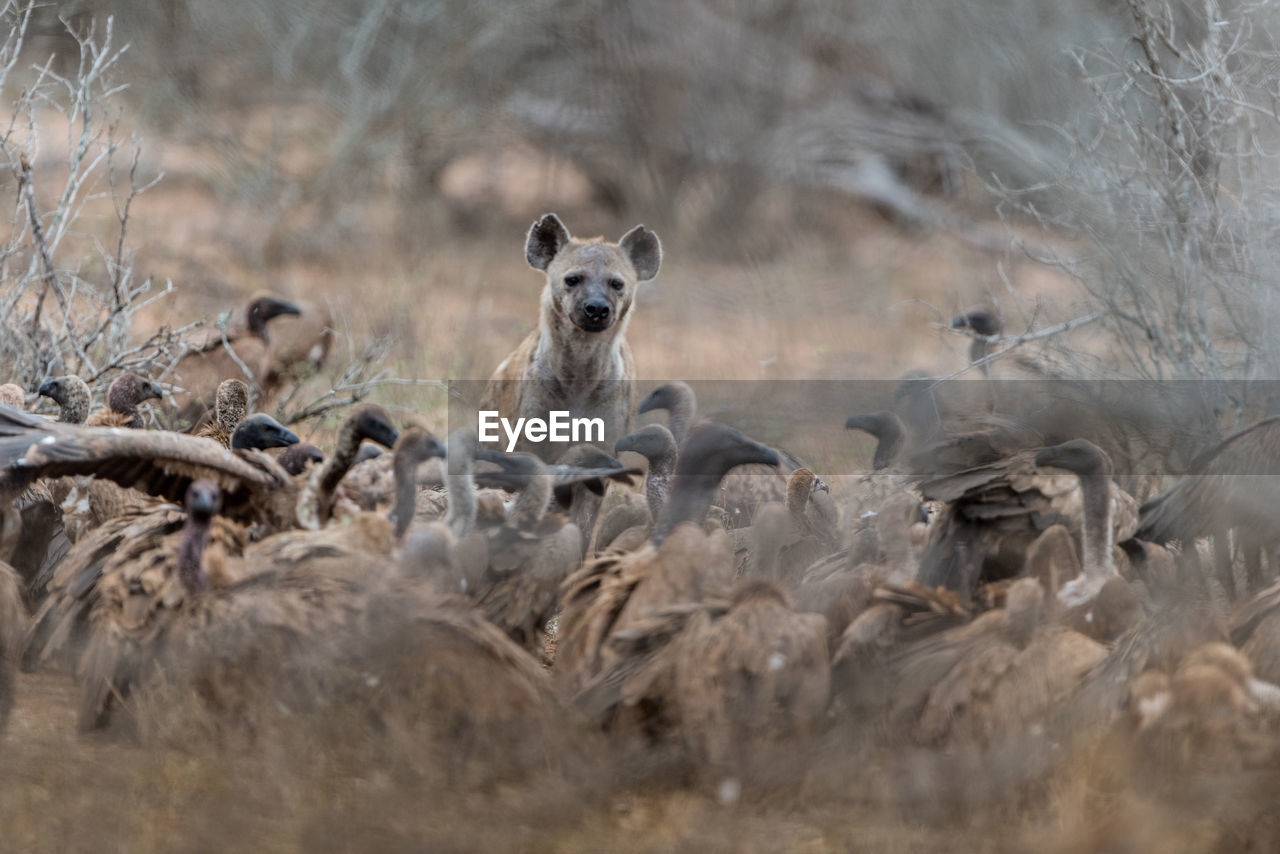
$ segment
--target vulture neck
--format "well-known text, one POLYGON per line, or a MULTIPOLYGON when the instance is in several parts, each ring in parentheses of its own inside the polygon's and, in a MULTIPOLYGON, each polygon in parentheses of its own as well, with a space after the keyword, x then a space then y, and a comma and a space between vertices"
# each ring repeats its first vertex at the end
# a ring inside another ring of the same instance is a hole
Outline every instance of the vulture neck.
POLYGON ((417 471, 418 461, 409 453, 399 452, 393 457, 393 472, 395 488, 394 515, 394 535, 397 540, 402 539, 412 523, 415 514, 417 493, 417 471))
POLYGON ((62 423, 83 424, 87 420, 90 406, 90 396, 87 386, 73 386, 65 391, 65 402, 61 403, 58 421, 62 423))
POLYGON ((141 427, 141 421, 138 415, 137 392, 135 382, 123 378, 112 384, 108 391, 108 398, 107 403, 110 410, 128 419, 128 426, 135 429, 141 427))
POLYGON ((646 479, 646 499, 651 518, 655 523, 659 520, 669 495, 676 462, 675 454, 664 454, 649 461, 649 467, 646 479))
POLYGON ((244 419, 246 414, 245 407, 239 401, 219 400, 215 409, 215 419, 220 429, 231 435, 244 419))
POLYGON ((1086 475, 1080 477, 1083 509, 1082 520, 1083 571, 1090 577, 1107 577, 1115 574, 1114 561, 1112 551, 1112 506, 1109 477, 1102 475, 1086 475))
POLYGON ((668 427, 678 447, 682 443, 696 415, 696 403, 691 390, 677 385, 673 391, 668 410, 668 427))
POLYGON ((456 542, 469 535, 474 526, 477 514, 477 497, 473 476, 473 460, 468 456, 464 456, 450 465, 450 469, 457 468, 457 472, 450 470, 446 475, 448 502, 444 523, 456 542))
POLYGON ((188 594, 198 595, 206 591, 209 586, 208 577, 203 568, 203 556, 209 540, 212 518, 201 515, 188 514, 179 548, 177 560, 179 578, 188 594))
POLYGON ((359 451, 361 438, 354 420, 350 420, 343 425, 339 434, 337 446, 333 454, 324 464, 319 475, 319 482, 317 494, 320 524, 326 523, 331 513, 334 500, 334 493, 338 484, 351 468, 359 451))
POLYGON ((536 470, 527 476, 526 482, 512 505, 507 518, 518 527, 530 527, 542 520, 551 499, 552 491, 552 477, 543 467, 539 466, 536 470))
POLYGON ((721 477, 715 474, 699 474, 682 475, 674 478, 670 497, 654 529, 653 540, 655 544, 660 544, 672 530, 680 524, 686 522, 701 524, 707 513, 718 490, 721 477))

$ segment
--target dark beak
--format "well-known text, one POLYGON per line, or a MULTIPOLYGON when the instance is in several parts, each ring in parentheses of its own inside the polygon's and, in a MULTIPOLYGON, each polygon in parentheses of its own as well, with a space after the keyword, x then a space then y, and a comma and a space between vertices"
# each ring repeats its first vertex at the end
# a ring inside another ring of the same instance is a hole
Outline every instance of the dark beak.
POLYGON ((446 446, 434 437, 430 437, 427 446, 427 459, 434 458, 444 459, 447 455, 447 451, 446 446))
POLYGON ((274 442, 274 447, 286 447, 296 444, 300 441, 298 436, 288 429, 280 425, 275 425, 272 432, 272 438, 274 442))
POLYGON ((44 382, 39 388, 37 394, 39 396, 52 398, 54 395, 54 390, 56 385, 56 381, 51 379, 44 382))
POLYGON ((656 390, 645 397, 638 406, 637 413, 643 414, 656 409, 665 409, 666 405, 660 390, 656 390))
POLYGON ((300 316, 302 312, 300 308, 294 303, 282 300, 270 299, 265 302, 263 314, 264 320, 269 320, 278 316, 285 315, 300 316))

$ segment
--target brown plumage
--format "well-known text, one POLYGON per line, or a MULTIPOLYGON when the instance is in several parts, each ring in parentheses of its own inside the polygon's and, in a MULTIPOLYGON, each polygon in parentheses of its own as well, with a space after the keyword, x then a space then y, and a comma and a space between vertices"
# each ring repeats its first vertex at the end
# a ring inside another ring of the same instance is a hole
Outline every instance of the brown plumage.
POLYGON ((882 666, 859 672, 861 697, 874 699, 878 692, 883 695, 879 702, 890 723, 926 745, 966 743, 984 746, 1011 738, 1046 720, 1079 683, 1082 677, 1106 657, 1105 647, 1067 628, 1044 625, 1045 591, 1035 579, 1020 579, 1008 588, 1005 607, 982 614, 971 622, 902 646, 885 656, 882 666))
POLYGON ((25 393, 22 387, 14 383, 4 383, 0 385, 0 405, 6 406, 17 409, 21 409, 25 408, 25 393))
POLYGON ((320 466, 313 468, 298 500, 298 518, 302 527, 315 530, 325 526, 329 521, 335 506, 338 485, 353 466, 362 441, 368 439, 389 448, 395 445, 399 434, 385 410, 375 405, 365 405, 345 419, 338 432, 337 443, 332 454, 320 466))
POLYGON ((297 476, 305 472, 312 466, 318 465, 324 461, 324 455, 320 448, 312 444, 299 442, 287 448, 277 456, 277 462, 291 475, 297 476))
POLYGON ((356 512, 339 525, 332 525, 319 530, 297 530, 278 533, 254 545, 246 552, 245 559, 255 572, 270 571, 311 572, 337 576, 354 584, 363 585, 376 580, 376 569, 389 565, 397 543, 402 540, 413 518, 417 485, 416 473, 418 465, 428 459, 443 456, 444 448, 426 429, 414 425, 399 434, 393 452, 387 456, 394 461, 396 506, 390 515, 365 511, 356 512))
POLYGON ((534 656, 542 649, 546 624, 554 615, 559 605, 560 586, 582 558, 581 533, 578 527, 561 516, 546 517, 555 479, 547 466, 531 454, 494 455, 484 454, 484 458, 497 463, 514 479, 511 485, 519 487, 520 493, 508 510, 504 525, 486 530, 488 561, 483 571, 471 581, 466 592, 488 619, 534 656))
POLYGON ((148 400, 163 398, 163 393, 159 386, 131 372, 126 372, 115 379, 108 388, 106 407, 90 414, 84 423, 93 427, 111 427, 137 429, 143 427, 143 422, 138 409, 139 405, 148 400))
POLYGON ((1063 597, 1077 604, 1093 595, 1114 569, 1111 543, 1129 538, 1137 526, 1136 501, 1110 481, 1110 461, 1099 448, 1081 440, 1051 449, 1019 453, 999 463, 976 467, 919 485, 925 499, 947 503, 933 530, 918 576, 925 586, 944 586, 968 596, 983 582, 1012 577, 1022 573, 1027 549, 1045 528, 1059 521, 1081 539, 1086 564, 1093 567, 1077 586, 1064 588, 1063 597), (1067 473, 1054 473, 1053 467, 1076 466, 1067 473))
MULTIPOLYGON (((1270 417, 1240 431, 1200 455, 1190 464, 1187 476, 1170 489, 1143 504, 1136 537, 1163 544, 1176 539, 1188 547, 1198 538, 1213 536, 1219 577, 1230 594, 1235 589, 1228 537, 1234 531, 1239 549, 1244 553, 1247 578, 1253 588, 1262 587, 1262 553, 1271 551, 1277 539, 1273 509, 1280 501, 1280 490, 1274 475, 1280 472, 1280 417, 1270 417)), ((1268 567, 1274 577, 1276 568, 1268 567)))
MULTIPOLYGON (((337 695, 361 705, 356 713, 389 739, 408 730, 406 748, 421 737, 479 739, 482 748, 516 752, 526 738, 548 747, 545 730, 557 717, 557 707, 542 669, 461 601, 436 593, 430 586, 382 574, 372 589, 338 575, 313 571, 310 566, 280 567, 223 585, 208 574, 217 557, 207 534, 208 501, 198 494, 191 499, 178 553, 156 593, 137 607, 138 584, 111 591, 95 609, 91 643, 84 657, 85 698, 83 726, 103 726, 117 702, 127 702, 143 736, 187 738, 205 720, 216 737, 231 728, 251 737, 272 719, 289 726, 302 715, 324 715, 337 695), (203 712, 192 721, 193 702, 203 712)), ((217 493, 212 484, 196 483, 191 491, 217 493)))
MULTIPOLYGON (((1227 619, 1220 603, 1210 592, 1199 570, 1184 561, 1159 584, 1149 588, 1149 598, 1132 624, 1111 645, 1107 657, 1089 672, 1051 720, 1050 732, 1053 738, 1067 740, 1116 720, 1124 708, 1130 685, 1138 675, 1152 668, 1171 673, 1184 657, 1200 645, 1228 640, 1227 619)), ((1122 611, 1129 607, 1122 602, 1117 605, 1094 604, 1097 609, 1122 611)), ((1116 591, 1116 584, 1103 586, 1100 596, 1107 596, 1116 591)))
POLYGON ((15 673, 27 625, 27 616, 21 577, 4 561, 11 559, 18 541, 17 515, 12 509, 0 509, 0 559, 0 609, 0 734, 2 734, 14 701, 15 673))
POLYGON ((38 396, 47 397, 58 403, 60 408, 58 420, 63 423, 83 424, 88 419, 91 402, 91 394, 88 386, 79 376, 70 375, 47 380, 39 387, 38 396))
MULTIPOLYGON (((1262 827, 1274 813, 1274 799, 1268 795, 1280 782, 1280 743, 1276 728, 1275 685, 1261 685, 1253 676, 1249 659, 1227 644, 1213 643, 1193 649, 1173 671, 1146 671, 1132 683, 1129 714, 1119 719, 1112 734, 1112 743, 1127 747, 1131 770, 1130 785, 1147 797, 1156 797, 1176 807, 1192 808, 1198 821, 1217 820, 1229 834, 1240 827, 1262 827)), ((1249 842, 1260 841, 1250 833, 1249 842)))
POLYGON ((217 385, 228 377, 253 382, 267 398, 277 390, 272 371, 273 346, 269 328, 270 321, 283 315, 298 315, 300 311, 297 305, 267 294, 254 295, 225 331, 225 340, 235 357, 227 351, 222 330, 209 329, 202 340, 178 362, 173 371, 174 382, 183 390, 174 392, 173 399, 178 411, 179 426, 196 424, 215 401, 217 385))
MULTIPOLYGON (((15 497, 41 477, 91 475, 146 494, 173 501, 197 478, 213 480, 222 491, 223 515, 254 527, 254 536, 301 526, 319 529, 322 502, 332 500, 332 485, 341 479, 358 443, 365 437, 392 445, 397 432, 382 408, 368 405, 355 411, 345 420, 339 434, 339 451, 304 483, 296 482, 275 460, 256 448, 226 450, 210 440, 164 431, 139 431, 65 426, 10 410, 0 411, 0 497, 15 497)), ((289 433, 265 415, 248 418, 233 437, 233 446, 241 431, 253 426, 269 441, 289 433)))
POLYGON ((727 611, 717 619, 707 610, 696 612, 678 643, 673 687, 679 703, 681 735, 694 755, 719 767, 741 763, 755 742, 765 738, 797 748, 799 739, 817 732, 826 711, 831 686, 825 619, 817 615, 796 613, 786 595, 767 581, 751 581, 738 588, 727 611))
MULTIPOLYGON (((782 536, 769 545, 777 551, 769 557, 769 562, 777 567, 767 577, 786 589, 794 588, 810 566, 834 553, 838 548, 839 514, 830 499, 826 485, 808 469, 798 468, 789 476, 785 507, 787 521, 782 536)), ((750 574, 744 567, 756 558, 752 553, 756 543, 752 527, 730 530, 730 540, 735 550, 735 566, 739 574, 750 574)), ((771 506, 767 505, 756 510, 757 518, 771 506)), ((771 531, 770 540, 775 539, 771 531)))
POLYGON ((278 316, 271 325, 270 340, 272 351, 264 387, 277 388, 289 382, 302 380, 315 374, 326 362, 332 347, 334 331, 334 319, 329 303, 300 299, 292 302, 299 312, 296 316, 287 313, 278 316))
POLYGON ((212 439, 225 447, 230 447, 233 433, 248 414, 249 392, 247 385, 243 381, 236 379, 228 379, 219 384, 216 392, 213 418, 203 424, 195 431, 195 435, 212 439))
POLYGON ((633 553, 609 553, 585 562, 565 583, 555 670, 571 695, 580 694, 589 713, 606 719, 618 707, 636 708, 647 696, 661 705, 663 690, 656 685, 669 685, 671 660, 661 652, 676 633, 660 615, 673 608, 696 609, 713 600, 727 600, 732 582, 732 556, 724 532, 708 534, 700 528, 723 475, 734 466, 750 462, 777 465, 777 453, 719 425, 702 425, 689 435, 677 467, 672 492, 653 533, 651 543, 633 553), (653 640, 635 643, 628 634, 658 619, 653 640), (663 662, 657 670, 666 675, 632 679, 637 669, 646 670, 655 656, 663 662))

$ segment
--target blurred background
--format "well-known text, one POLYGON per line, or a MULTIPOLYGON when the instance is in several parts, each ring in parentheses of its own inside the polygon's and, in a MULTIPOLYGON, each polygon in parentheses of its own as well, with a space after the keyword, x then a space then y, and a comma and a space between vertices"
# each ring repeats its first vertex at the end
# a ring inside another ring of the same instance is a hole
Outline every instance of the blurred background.
MULTIPOLYGON (((45 225, 56 225, 55 278, 84 298, 148 280, 154 287, 106 322, 122 348, 144 333, 240 310, 248 294, 265 290, 331 308, 337 337, 328 365, 295 404, 345 383, 442 427, 448 396, 435 379, 483 380, 535 323, 541 278, 523 262, 527 224, 555 210, 575 234, 617 237, 639 221, 658 231, 667 252, 658 280, 642 287, 630 335, 642 380, 895 380, 912 370, 945 377, 967 368, 970 339, 946 328, 950 317, 978 303, 993 307, 1015 349, 989 368, 998 378, 1220 380, 1181 413, 1197 443, 1276 408, 1268 381, 1280 378, 1272 245, 1279 223, 1273 151, 1277 148, 1275 14, 1267 4, 1083 0, 1062 3, 968 0, 925 11, 898 3, 770 0, 461 2, 318 0, 82 0, 7 11, 26 36, 8 48, 4 90, 17 106, 4 149, 19 196, 28 186, 45 225), (363 388, 370 376, 401 381, 363 388)), ((6 258, 42 282, 27 232, 33 217, 19 205, 6 258)), ((62 362, 37 356, 32 381, 80 361, 65 343, 62 362)), ((823 442, 848 446, 836 420, 823 442)), ((333 411, 303 427, 325 430, 333 411)))
MULTIPOLYGON (((885 402, 906 372, 982 381, 951 317, 982 303, 1004 320, 999 346, 1015 348, 988 367, 999 380, 1115 380, 1112 397, 1146 400, 1129 386, 1177 379, 1175 409, 1154 402, 1114 428, 1192 454, 1214 436, 1276 410, 1279 367, 1275 247, 1280 225, 1276 156, 1280 151, 1280 14, 1265 2, 1164 0, 630 0, 78 0, 3 7, 0 90, 10 108, 0 145, 0 192, 14 203, 0 251, 0 357, 29 392, 44 377, 75 367, 102 387, 119 368, 154 363, 181 328, 237 311, 260 290, 332 308, 333 352, 295 404, 344 384, 442 430, 449 399, 435 380, 483 380, 535 324, 542 277, 524 263, 524 233, 537 216, 554 210, 575 234, 617 238, 638 222, 659 233, 666 253, 658 279, 643 286, 628 334, 642 380, 871 380, 885 402), (1150 432, 1150 414, 1179 434, 1150 432)), ((72 727, 64 698, 50 695, 47 714, 9 725, 27 760, 7 765, 0 812, 13 847, 92 848, 106 827, 145 850, 203 850, 222 833, 257 834, 262 848, 360 849, 374 839, 412 849, 426 827, 460 850, 484 840, 516 849, 508 825, 545 833, 582 820, 587 830, 558 838, 562 850, 597 850, 603 824, 622 850, 673 850, 680 837, 702 834, 699 850, 775 850, 812 843, 812 824, 872 833, 846 804, 807 824, 707 811, 705 805, 613 803, 605 780, 558 777, 548 786, 429 799, 382 767, 343 776, 325 753, 276 747, 262 757, 281 777, 187 753, 141 754, 114 747, 84 753, 92 773, 61 762, 72 727), (23 818, 85 818, 65 831, 23 818), (158 813, 130 809, 158 792, 166 807, 158 813), (194 815, 207 836, 181 832, 194 815)), ((847 407, 802 396, 835 394, 840 384, 804 383, 784 411, 817 413, 822 424, 804 437, 755 426, 828 470, 847 453, 866 464, 872 444, 842 430, 847 407)), ((778 383, 705 385, 767 414, 778 383)), ((901 850, 939 850, 938 834, 888 828, 901 850)), ((1066 808, 1043 823, 1046 841, 1092 816, 1066 808)), ((996 814, 952 846, 976 851, 1005 819, 996 814)), ((332 427, 338 409, 293 426, 305 439, 332 427)), ((429 766, 431 792, 451 794, 455 780, 429 766)))

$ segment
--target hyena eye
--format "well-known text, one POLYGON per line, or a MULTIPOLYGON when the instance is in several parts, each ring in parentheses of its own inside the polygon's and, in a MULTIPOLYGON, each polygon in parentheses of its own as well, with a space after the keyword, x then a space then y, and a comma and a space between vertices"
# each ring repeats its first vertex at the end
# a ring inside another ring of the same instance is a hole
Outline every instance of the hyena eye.
POLYGON ((578 274, 573 274, 565 277, 564 282, 566 287, 573 288, 580 284, 583 280, 583 276, 578 274))
POLYGON ((610 280, 609 285, 616 291, 621 291, 625 288, 625 283, 620 279, 615 278, 610 280))

